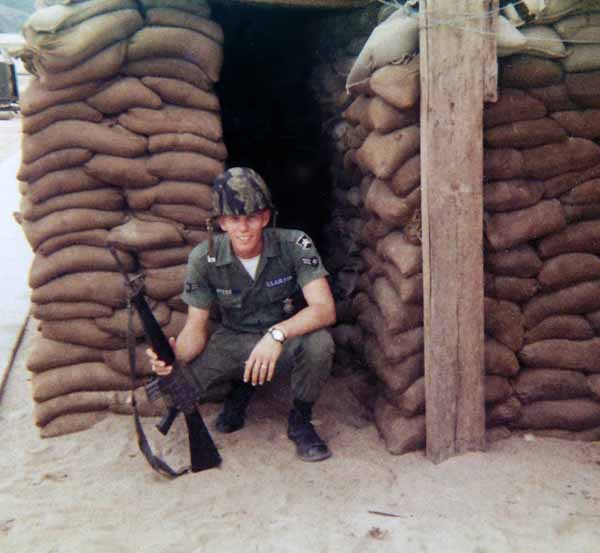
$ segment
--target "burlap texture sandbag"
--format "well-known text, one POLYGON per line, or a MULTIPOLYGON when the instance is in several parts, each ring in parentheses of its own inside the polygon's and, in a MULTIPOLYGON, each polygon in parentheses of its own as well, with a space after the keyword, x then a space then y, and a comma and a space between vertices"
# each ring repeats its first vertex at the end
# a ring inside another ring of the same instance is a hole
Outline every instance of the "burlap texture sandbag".
POLYGON ((486 427, 490 427, 500 425, 509 424, 516 420, 519 417, 521 409, 521 405, 516 397, 512 397, 503 402, 492 405, 486 412, 486 427))
MULTIPOLYGON (((99 317, 94 321, 98 328, 110 334, 124 338, 127 338, 128 332, 128 309, 116 310, 110 317, 99 317)), ((150 302, 150 306, 156 320, 160 326, 166 326, 170 320, 171 311, 165 303, 161 302, 150 302)), ((134 313, 133 322, 133 332, 136 337, 144 337, 145 331, 137 313, 134 313)))
POLYGON ((84 245, 102 247, 106 247, 107 243, 108 231, 105 229, 93 229, 93 230, 74 232, 55 236, 42 242, 36 251, 44 255, 49 255, 65 247, 76 245, 84 245))
POLYGON ((363 95, 358 95, 342 113, 343 118, 354 125, 363 124, 366 120, 366 114, 370 103, 372 99, 363 95))
POLYGON ((548 294, 538 296, 529 301, 524 308, 524 320, 526 328, 531 328, 539 323, 544 319, 552 315, 567 314, 585 314, 600 309, 600 280, 580 283, 548 294))
POLYGON ((101 349, 121 349, 124 345, 124 339, 117 337, 98 328, 92 319, 77 318, 77 319, 44 321, 40 322, 40 328, 42 335, 46 338, 59 341, 101 349))
POLYGON ((487 274, 485 280, 485 293, 489 296, 501 300, 506 300, 518 303, 526 301, 538 293, 540 287, 536 279, 530 279, 514 277, 498 276, 487 274))
POLYGON ((118 118, 119 123, 131 131, 144 135, 150 135, 170 133, 190 133, 199 135, 214 141, 220 141, 222 137, 222 130, 220 117, 213 112, 170 105, 165 105, 161 110, 152 110, 144 108, 132 108, 118 118))
POLYGON ((585 15, 577 15, 566 17, 555 23, 554 27, 559 34, 566 42, 582 40, 596 40, 600 39, 600 15, 590 13, 585 15))
POLYGON ((410 193, 420 185, 421 170, 420 155, 418 154, 404 162, 392 176, 389 182, 389 186, 396 195, 403 197, 410 193))
POLYGON ((585 221, 578 223, 569 225, 562 231, 551 236, 544 238, 538 245, 538 253, 542 258, 546 258, 566 253, 580 252, 587 253, 600 254, 600 221, 585 221))
POLYGON ((106 417, 106 411, 94 411, 96 412, 76 413, 69 413, 56 417, 40 430, 40 436, 43 438, 49 438, 56 437, 89 429, 106 417))
POLYGON ((103 182, 124 188, 134 188, 132 189, 144 188, 156 185, 160 182, 159 178, 148 171, 148 158, 143 157, 132 159, 120 157, 113 155, 104 155, 98 154, 85 164, 84 169, 85 173, 103 182))
POLYGON ((181 59, 165 57, 154 57, 133 62, 129 62, 121 69, 124 74, 140 77, 150 76, 159 77, 170 78, 189 83, 203 90, 207 91, 212 89, 212 83, 204 71, 194 63, 181 59))
POLYGON ((500 376, 490 375, 484 376, 484 383, 485 403, 488 404, 498 403, 507 399, 513 394, 513 390, 511 384, 508 379, 500 376))
POLYGON ((600 400, 600 374, 594 374, 587 377, 589 389, 591 394, 596 400, 600 400))
POLYGON ((567 133, 560 124, 550 118, 547 117, 539 119, 526 121, 520 121, 496 126, 490 129, 484 130, 484 142, 488 147, 497 148, 507 147, 520 148, 528 148, 556 142, 561 142, 567 138, 567 133))
POLYGON ((575 44, 577 45, 572 45, 567 48, 567 57, 560 61, 566 72, 588 72, 600 69, 600 63, 599 59, 600 55, 600 44, 575 44))
POLYGON ((591 325, 596 333, 600 334, 600 310, 589 313, 585 314, 586 319, 591 325))
POLYGON ((91 151, 80 148, 70 148, 62 150, 58 150, 40 158, 29 164, 25 163, 21 163, 17 174, 17 178, 25 181, 34 181, 52 172, 79 166, 88 161, 94 155, 91 151))
POLYGON ((578 340, 556 339, 540 341, 525 345, 519 353, 519 358, 525 366, 535 368, 558 368, 576 370, 595 373, 600 372, 600 338, 595 338, 588 340, 578 340))
POLYGON ((369 86, 374 95, 378 95, 391 105, 401 110, 409 110, 415 107, 419 101, 420 93, 420 61, 419 56, 415 56, 409 63, 398 65, 388 65, 379 69, 373 73, 369 81, 369 86))
POLYGON ((381 266, 382 273, 386 276, 400 297, 400 300, 405 303, 421 305, 423 298, 423 275, 420 273, 407 278, 403 276, 397 268, 392 263, 383 263, 381 266))
POLYGON ((76 192, 53 197, 41 203, 35 204, 26 196, 23 196, 20 207, 20 212, 24 218, 31 221, 35 221, 53 212, 73 208, 90 208, 111 211, 123 209, 125 205, 125 200, 122 194, 118 190, 107 188, 88 191, 76 192))
POLYGON ((225 145, 222 141, 216 142, 201 136, 189 133, 167 133, 149 136, 148 148, 149 152, 154 153, 173 152, 196 152, 218 160, 225 160, 228 155, 227 149, 225 145))
POLYGON ((150 250, 183 245, 184 241, 182 234, 175 225, 156 221, 143 221, 136 218, 132 218, 122 225, 112 228, 108 237, 108 242, 116 245, 124 250, 137 252, 146 250, 150 250))
POLYGON ((58 368, 68 365, 92 362, 99 362, 103 360, 103 354, 102 350, 60 342, 49 340, 40 336, 36 336, 32 349, 27 358, 26 364, 28 370, 35 373, 39 373, 54 368, 58 368))
POLYGON ((125 157, 137 157, 145 153, 147 145, 147 138, 140 136, 128 135, 116 129, 100 124, 90 122, 73 120, 68 120, 54 123, 38 133, 29 136, 23 142, 22 154, 24 162, 29 163, 53 151, 76 147, 85 148, 99 153, 125 157))
POLYGON ((186 264, 171 267, 155 269, 150 269, 146 271, 145 284, 145 289, 148 296, 158 300, 166 300, 181 293, 183 288, 187 266, 186 264))
POLYGON ((374 214, 384 221, 399 227, 408 222, 416 206, 411 205, 405 200, 396 196, 387 185, 385 181, 375 179, 372 183, 365 199, 365 208, 370 212, 374 214))
POLYGON ((52 280, 46 284, 33 290, 31 298, 33 302, 43 304, 53 302, 69 302, 90 301, 116 308, 124 307, 126 302, 123 278, 118 272, 92 272, 90 273, 78 273, 65 275, 52 280))
POLYGON ((586 109, 577 111, 563 111, 552 113, 551 117, 560 125, 572 136, 590 139, 596 139, 600 137, 600 110, 596 109, 586 109))
POLYGON ((563 70, 561 64, 556 61, 523 54, 518 54, 503 59, 499 66, 499 82, 501 87, 518 88, 535 88, 544 87, 557 84, 561 82, 563 77, 563 70))
POLYGON ((586 220, 597 220, 600 216, 600 204, 592 204, 576 205, 564 204, 566 218, 569 223, 575 223, 586 220))
MULTIPOLYGON (((36 288, 63 274, 82 272, 105 271, 118 271, 118 266, 108 249, 81 245, 66 247, 48 256, 36 254, 31 265, 29 275, 29 287, 36 288)), ((124 252, 118 252, 117 255, 126 271, 133 272, 136 266, 136 261, 132 256, 124 252)))
POLYGON ((142 108, 159 109, 162 105, 161 97, 142 83, 140 79, 132 77, 122 77, 103 88, 86 100, 88 104, 104 114, 118 114, 126 111, 131 108, 142 108))
POLYGON ((600 190, 599 192, 600 179, 592 179, 574 187, 566 194, 560 197, 561 202, 568 204, 596 204, 600 202, 600 190))
POLYGON ((425 412, 425 379, 422 377, 417 380, 399 397, 394 396, 388 397, 386 395, 386 399, 399 409, 401 414, 406 417, 411 417, 425 412))
POLYGON ((128 390, 131 386, 131 380, 107 367, 104 363, 95 362, 77 364, 49 370, 33 375, 32 381, 33 397, 36 401, 45 401, 69 393, 79 391, 128 390))
POLYGON ((515 352, 519 350, 523 344, 524 335, 525 331, 523 325, 523 317, 521 310, 517 304, 503 300, 497 300, 485 297, 484 302, 485 326, 485 332, 499 342, 505 345, 515 352))
POLYGON ((210 5, 204 0, 140 0, 145 9, 158 8, 172 8, 184 11, 202 17, 208 17, 211 13, 210 5))
POLYGON ((390 233, 381 240, 377 241, 377 253, 384 259, 395 265, 404 277, 409 277, 421 272, 422 264, 422 248, 409 243, 401 232, 396 232, 390 233))
POLYGON ((519 362, 514 352, 506 346, 492 338, 486 337, 484 344, 484 364, 486 374, 496 375, 506 377, 511 377, 518 373, 519 369, 519 362))
POLYGON ((526 172, 530 177, 544 179, 562 174, 571 171, 576 171, 590 168, 600 162, 600 147, 592 141, 582 138, 568 138, 567 140, 556 144, 550 144, 529 149, 523 151, 523 156, 526 172))
POLYGON ((190 181, 202 183, 207 183, 211 182, 224 171, 224 163, 201 154, 189 152, 168 152, 152 155, 149 159, 147 165, 149 171, 153 174, 166 180, 190 181))
POLYGON ((387 451, 393 455, 400 455, 421 449, 425 447, 426 436, 425 415, 419 415, 412 417, 404 417, 399 410, 386 401, 384 398, 380 397, 376 399, 374 414, 375 422, 379 432, 385 443, 387 451))
POLYGON ((44 426, 57 417, 70 413, 76 413, 97 412, 109 409, 111 392, 75 392, 63 395, 41 402, 34 403, 34 419, 37 426, 44 426))
POLYGON ((561 83, 559 84, 546 87, 528 89, 528 94, 541 101, 549 112, 552 112, 568 110, 574 110, 579 109, 577 105, 570 97, 565 83, 561 83))
POLYGON ((555 429, 582 430, 596 427, 600 425, 600 403, 589 399, 571 399, 559 401, 539 401, 523 406, 520 416, 514 424, 515 428, 532 429, 555 429))
POLYGON ((567 49, 563 43, 558 33, 550 26, 535 25, 521 28, 521 32, 526 39, 526 44, 524 48, 520 49, 519 53, 551 59, 557 59, 561 61, 568 56, 567 49))
POLYGON ((129 41, 127 56, 128 62, 155 57, 167 57, 180 58, 192 62, 202 69, 213 83, 218 81, 223 59, 223 49, 220 44, 204 35, 188 29, 173 27, 147 27, 134 34, 129 41))
POLYGON ((220 111, 220 103, 218 98, 215 94, 208 92, 189 83, 180 80, 148 76, 141 79, 144 84, 151 89, 167 103, 185 107, 211 111, 220 111))
POLYGON ((421 306, 410 304, 403 304, 398 294, 388 279, 384 277, 379 277, 373 282, 372 295, 373 299, 377 305, 385 322, 384 327, 386 331, 393 333, 401 332, 422 326, 423 320, 423 310, 421 306))
POLYGON ((75 167, 45 174, 44 176, 24 186, 23 194, 27 196, 28 200, 34 203, 40 203, 58 196, 77 192, 88 191, 94 191, 102 188, 106 188, 106 184, 85 173, 81 167, 75 167))
POLYGON ((562 174, 544 181, 545 193, 545 197, 549 198, 559 196, 567 192, 573 188, 589 180, 600 177, 600 164, 597 164, 584 171, 572 172, 562 174))
POLYGON ((516 180, 496 181, 486 183, 484 187, 484 206, 486 210, 496 212, 516 210, 532 206, 540 201, 544 194, 544 185, 542 181, 531 180, 515 179, 516 180))
POLYGON ((141 190, 128 190, 126 194, 128 203, 131 209, 138 210, 142 210, 149 209, 154 203, 166 204, 170 203, 179 204, 185 204, 199 207, 205 210, 212 210, 212 187, 208 185, 194 182, 164 181, 158 185, 141 190))
POLYGON ((485 235, 492 249, 497 250, 506 249, 563 229, 566 225, 564 211, 559 201, 555 200, 544 200, 533 206, 524 209, 503 213, 497 213, 485 217, 485 235))
POLYGON ((156 203, 150 208, 150 212, 158 216, 181 223, 185 225, 201 227, 205 225, 207 220, 212 217, 213 213, 212 209, 208 210, 193 205, 179 204, 160 204, 156 203))
POLYGON ((342 141, 344 146, 344 149, 349 148, 358 149, 363 143, 369 134, 369 130, 361 125, 356 125, 356 126, 349 128, 342 141))
POLYGON ((392 362, 398 362, 403 360, 410 356, 423 350, 424 344, 424 328, 418 327, 396 334, 392 334, 383 332, 379 337, 380 345, 386 358, 392 362))
POLYGON ((522 121, 526 121, 540 119, 546 116, 547 110, 543 103, 526 92, 518 89, 502 88, 498 91, 498 102, 486 104, 483 115, 484 128, 486 129, 497 126, 522 121))
POLYGON ((487 180, 498 180, 519 179, 527 176, 525 167, 523 154, 520 150, 512 148, 492 149, 484 149, 484 175, 487 180))
POLYGON ((113 312, 112 308, 98 303, 80 301, 82 302, 55 302, 43 304, 32 304, 31 313, 34 318, 44 321, 67 320, 81 318, 87 318, 92 319, 98 317, 105 317, 110 316, 113 312))
POLYGON ((564 288, 583 281, 600 279, 600 258, 593 254, 579 253, 570 253, 556 256, 546 260, 537 278, 541 285, 545 288, 551 290, 551 289, 564 288))
MULTIPOLYGON (((103 352, 103 361, 108 367, 117 372, 126 376, 130 376, 129 354, 127 349, 118 349, 120 350, 106 351, 103 352)), ((135 374, 141 377, 146 376, 151 376, 155 374, 152 370, 150 360, 146 353, 148 346, 146 343, 139 343, 136 347, 136 359, 135 374)))
POLYGON ((25 116, 31 116, 53 106, 84 100, 96 92, 99 83, 92 82, 54 91, 49 91, 40 83, 39 79, 32 79, 30 83, 21 96, 20 101, 21 113, 25 116))
POLYGON ((570 98, 580 106, 592 108, 600 108, 600 71, 592 71, 583 73, 568 73, 565 79, 565 82, 570 98))
POLYGON ((177 9, 167 8, 154 8, 146 11, 145 15, 146 25, 157 25, 171 27, 181 27, 195 31, 205 35, 220 44, 224 42, 224 36, 223 31, 219 24, 209 19, 177 9))
POLYGON ((565 399, 584 398, 589 396, 589 388, 586 376, 580 372, 564 370, 544 369, 536 369, 534 370, 525 370, 520 372, 513 382, 513 386, 516 394, 522 404, 528 404, 536 401, 545 400, 558 400, 565 399))
MULTIPOLYGON (((71 119, 98 123, 103 120, 103 115, 98 111, 84 102, 79 101, 55 105, 29 116, 22 117, 22 131, 27 134, 34 134, 46 128, 56 122, 71 119)), ((23 141, 27 141, 28 137, 23 137, 23 141)))
POLYGON ((593 328, 585 317, 574 315, 558 315, 548 317, 531 329, 526 332, 525 337, 525 344, 554 339, 581 340, 588 340, 593 338, 595 334, 593 328))
MULTIPOLYGON (((172 311, 171 316, 169 323, 162 328, 163 332, 168 337, 176 337, 180 334, 184 327, 188 316, 184 313, 176 311, 172 311)), ((216 330, 217 324, 209 320, 207 324, 208 324, 208 330, 209 336, 216 330)))
POLYGON ((418 114, 416 110, 406 111, 400 111, 382 98, 377 96, 371 99, 369 103, 362 123, 367 129, 376 131, 383 134, 414 124, 418 122, 418 114))

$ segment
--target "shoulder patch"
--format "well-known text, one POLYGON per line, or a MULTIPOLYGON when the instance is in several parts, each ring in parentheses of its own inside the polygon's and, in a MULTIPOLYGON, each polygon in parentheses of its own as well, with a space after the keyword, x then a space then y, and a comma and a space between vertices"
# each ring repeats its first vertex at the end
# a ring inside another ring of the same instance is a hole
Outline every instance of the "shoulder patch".
POLYGON ((313 247, 312 241, 310 239, 306 234, 302 234, 297 240, 295 244, 305 250, 313 247))

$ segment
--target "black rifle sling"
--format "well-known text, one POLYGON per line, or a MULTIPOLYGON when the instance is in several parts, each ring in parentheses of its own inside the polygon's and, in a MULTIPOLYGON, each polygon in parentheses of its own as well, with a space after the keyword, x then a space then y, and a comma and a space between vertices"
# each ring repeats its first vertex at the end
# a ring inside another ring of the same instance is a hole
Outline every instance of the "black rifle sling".
MULTIPOLYGON (((175 470, 168 465, 164 460, 154 454, 145 434, 137 407, 137 401, 134 393, 136 376, 135 372, 136 362, 136 344, 135 335, 133 329, 133 306, 131 302, 130 294, 128 294, 127 304, 128 310, 128 322, 127 345, 129 361, 130 373, 132 383, 131 396, 133 415, 137 438, 139 448, 151 467, 160 474, 167 477, 175 478, 189 472, 189 467, 185 467, 179 470, 175 470)), ((141 293, 140 289, 137 293, 141 293)))

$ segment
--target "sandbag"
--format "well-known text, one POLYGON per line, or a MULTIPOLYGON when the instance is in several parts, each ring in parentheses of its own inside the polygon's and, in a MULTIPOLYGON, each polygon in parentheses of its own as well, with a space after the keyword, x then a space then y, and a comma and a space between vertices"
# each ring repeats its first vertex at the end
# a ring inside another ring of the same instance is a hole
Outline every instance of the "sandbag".
POLYGON ((29 136, 23 143, 22 155, 25 162, 29 163, 53 151, 76 147, 85 148, 100 153, 126 157, 137 157, 146 153, 147 139, 141 136, 135 136, 123 133, 116 129, 100 124, 83 121, 69 120, 54 123, 43 130, 29 136))
POLYGON ((208 92, 189 83, 176 79, 162 78, 149 76, 141 78, 144 85, 151 89, 167 103, 185 107, 220 112, 220 103, 218 97, 213 93, 208 92))
POLYGON ((140 0, 145 9, 161 7, 159 8, 172 8, 190 13, 202 17, 208 17, 211 13, 210 5, 204 0, 140 0))
POLYGON ((600 163, 600 146, 589 140, 582 138, 570 138, 558 144, 549 144, 529 149, 523 151, 524 163, 527 174, 532 177, 544 179, 568 172, 586 169, 600 163))
POLYGON ((91 230, 68 233, 55 236, 43 241, 35 252, 45 255, 49 255, 65 247, 76 245, 84 245, 102 247, 106 247, 108 232, 106 229, 95 229, 91 230))
POLYGON ((532 206, 540 201, 543 196, 545 191, 543 181, 516 179, 515 180, 497 181, 489 182, 484 185, 484 206, 487 211, 498 212, 516 210, 532 206))
POLYGON ((523 316, 519 307, 517 304, 503 300, 497 300, 486 297, 484 301, 485 327, 485 332, 499 342, 505 345, 515 352, 519 350, 523 344, 524 333, 523 320, 523 316))
POLYGON ((563 70, 559 62, 553 60, 540 58, 534 56, 522 54, 518 54, 503 59, 499 66, 499 82, 502 87, 515 88, 536 88, 548 86, 560 83, 563 77, 563 70))
POLYGON ((585 15, 576 15, 557 21, 553 26, 559 34, 566 42, 575 41, 590 41, 600 39, 600 16, 597 14, 589 14, 585 15))
POLYGON ((535 120, 525 121, 521 121, 500 125, 484 131, 484 142, 487 146, 497 148, 505 147, 522 148, 527 148, 557 142, 561 142, 567 138, 567 133, 557 122, 550 118, 541 118, 535 120))
POLYGON ((409 110, 415 108, 418 104, 420 96, 420 61, 419 56, 415 56, 410 62, 404 65, 389 65, 381 68, 374 73, 369 81, 369 85, 373 93, 379 96, 393 106, 401 110, 409 110))
POLYGON ((208 185, 194 182, 162 181, 159 185, 146 188, 142 190, 128 190, 126 194, 128 203, 132 210, 139 210, 149 209, 154 203, 166 204, 170 203, 177 204, 186 204, 199 207, 205 210, 211 210, 213 205, 212 194, 212 187, 208 185))
POLYGON ((158 300, 166 300, 181 293, 182 291, 185 278, 187 265, 183 264, 181 265, 156 269, 150 269, 146 271, 145 284, 145 290, 148 296, 158 300))
POLYGON ((589 139, 595 139, 600 137, 600 109, 586 109, 575 111, 563 111, 552 113, 551 117, 560 125, 572 136, 581 137, 589 139))
POLYGON ((518 30, 512 21, 500 14, 497 19, 497 28, 496 32, 497 40, 497 57, 503 57, 508 56, 522 51, 525 47, 527 43, 527 39, 522 32, 518 30))
POLYGON ((396 267, 396 266, 390 263, 384 263, 381 267, 384 274, 393 285, 402 302, 412 304, 421 305, 423 298, 423 276, 421 273, 405 278, 396 267))
POLYGON ((65 194, 87 191, 92 191, 106 187, 106 184, 85 173, 82 168, 76 167, 53 172, 49 173, 25 186, 24 193, 31 202, 36 203, 40 203, 52 198, 65 194))
POLYGON ((390 189, 398 196, 403 197, 409 194, 420 185, 421 170, 420 155, 418 154, 404 162, 392 176, 389 185, 390 189))
POLYGON ((44 426, 57 417, 69 413, 75 413, 98 412, 108 409, 110 402, 110 392, 75 392, 68 394, 62 395, 43 402, 36 402, 34 405, 34 418, 37 426, 44 426))
POLYGON ((384 134, 414 124, 418 122, 418 114, 416 110, 406 111, 400 111, 380 97, 378 96, 371 99, 369 103, 362 123, 368 130, 375 130, 380 133, 384 134))
POLYGON ((423 377, 421 377, 412 384, 399 398, 394 395, 385 398, 399 409, 401 414, 406 417, 411 417, 425 412, 425 381, 423 377))
POLYGON ((524 47, 518 51, 519 53, 551 59, 563 59, 570 55, 562 41, 560 36, 551 26, 536 25, 522 28, 521 32, 526 39, 526 43, 524 47))
POLYGON ((158 216, 175 221, 182 224, 192 226, 201 226, 205 225, 207 220, 213 217, 213 209, 208 210, 193 205, 181 204, 162 204, 156 203, 150 208, 150 212, 158 216))
POLYGON ((162 105, 162 101, 159 95, 143 84, 140 79, 129 77, 124 77, 111 83, 86 100, 88 104, 104 114, 117 114, 126 111, 131 108, 142 108, 159 109, 162 105))
POLYGON ((143 221, 133 217, 122 225, 112 228, 107 239, 109 243, 114 244, 124 250, 136 252, 183 245, 184 241, 183 236, 175 225, 156 221, 143 221))
POLYGON ((381 257, 390 262, 397 267, 401 274, 406 278, 421 272, 422 264, 422 248, 409 243, 401 232, 396 232, 390 233, 382 239, 377 242, 377 252, 381 257))
POLYGON ((146 25, 157 25, 171 27, 181 27, 195 31, 203 34, 220 44, 224 42, 224 36, 223 31, 219 24, 207 18, 177 9, 167 8, 154 8, 146 11, 145 15, 146 25))
POLYGON ((112 308, 98 303, 80 301, 82 302, 54 302, 43 304, 32 304, 31 314, 35 319, 45 321, 65 320, 83 318, 87 318, 106 317, 111 315, 113 311, 112 308))
MULTIPOLYGON (((106 332, 112 335, 127 338, 128 334, 128 309, 115 310, 109 317, 100 317, 94 320, 97 327, 106 332)), ((157 303, 152 302, 149 306, 159 326, 166 326, 170 320, 171 311, 167 305, 161 302, 157 303)), ((137 312, 134 311, 132 333, 137 337, 143 337, 145 334, 145 330, 137 312)))
POLYGON ((492 375, 488 375, 484 377, 484 383, 485 403, 490 404, 504 401, 510 397, 513 393, 512 387, 508 379, 503 377, 492 375))
POLYGON ((597 164, 584 171, 564 173, 555 177, 553 177, 544 181, 545 193, 545 197, 550 198, 556 197, 567 192, 576 186, 590 180, 600 176, 600 164, 597 164))
POLYGON ((20 97, 20 101, 21 113, 25 116, 30 116, 49 108, 57 105, 84 100, 96 92, 98 85, 96 82, 86 83, 64 89, 53 91, 49 91, 42 85, 38 79, 33 79, 20 97))
POLYGON ((54 368, 62 367, 68 365, 92 362, 99 362, 103 360, 103 354, 102 350, 60 342, 49 340, 38 335, 34 341, 32 350, 28 355, 26 363, 28 370, 35 373, 39 373, 54 368))
POLYGON ((383 220, 395 226, 401 226, 407 223, 414 210, 417 206, 411 205, 405 200, 396 196, 390 189, 384 180, 375 179, 372 183, 365 199, 365 208, 383 220))
POLYGON ((545 400, 556 400, 578 398, 584 398, 589 396, 589 389, 587 379, 582 373, 575 371, 543 369, 521 371, 513 383, 515 392, 522 404, 528 404, 536 401, 545 400))
POLYGON ((600 372, 600 338, 595 338, 588 340, 577 340, 555 339, 540 341, 525 345, 519 353, 519 357, 525 366, 536 368, 557 368, 579 370, 587 373, 591 372, 595 373, 600 372))
POLYGON ((564 206, 566 219, 569 224, 585 220, 597 220, 600 216, 600 204, 593 204, 577 205, 563 204, 564 206))
POLYGON ((424 360, 422 352, 418 352, 407 357, 401 361, 393 363, 386 359, 377 341, 373 338, 368 338, 365 342, 365 356, 371 368, 379 378, 394 395, 401 395, 415 381, 423 375, 424 367, 424 360))
POLYGON ((536 279, 532 279, 503 276, 496 276, 489 274, 485 274, 485 294, 496 299, 520 303, 528 300, 539 292, 539 285, 536 279))
POLYGON ((524 307, 524 323, 527 328, 531 328, 539 323, 544 319, 552 315, 569 314, 585 314, 600 309, 600 281, 590 281, 581 283, 550 293, 538 296, 529 301, 524 307))
POLYGON ((192 250, 192 246, 188 245, 180 247, 166 248, 139 252, 138 257, 141 266, 145 268, 160 268, 185 264, 192 250))
POLYGON ((600 55, 600 44, 576 44, 567 48, 567 57, 561 60, 561 63, 565 71, 570 72, 587 72, 600 69, 600 63, 598 59, 600 55))
MULTIPOLYGON (((342 113, 344 120, 354 125, 363 124, 366 120, 366 114, 372 99, 363 95, 358 95, 342 113)), ((344 132, 346 132, 350 126, 346 125, 344 128, 344 132)))
POLYGON ((486 104, 483 115, 484 129, 486 129, 505 124, 538 119, 545 117, 547 113, 547 109, 541 101, 535 98, 527 92, 518 89, 502 88, 498 91, 498 102, 486 104))
POLYGON ((169 78, 175 79, 189 83, 203 90, 211 90, 212 83, 204 71, 194 63, 182 59, 166 57, 153 57, 133 62, 129 62, 122 68, 122 72, 128 75, 140 77, 149 76, 169 78))
POLYGON ((424 328, 418 327, 396 334, 382 333, 379 337, 380 341, 380 345, 386 358, 392 362, 399 362, 423 350, 424 344, 424 328))
POLYGON ((515 424, 516 428, 533 429, 557 429, 582 430, 596 427, 600 425, 600 403, 589 399, 572 399, 559 401, 539 401, 523 406, 519 417, 515 424))
POLYGON ((506 249, 563 229, 566 225, 565 215, 560 203, 556 200, 544 200, 533 206, 524 209, 503 213, 497 213, 485 217, 485 235, 489 243, 494 250, 506 249))
POLYGON ((62 320, 40 321, 40 331, 45 338, 101 349, 116 349, 124 347, 124 340, 101 330, 97 327, 92 319, 81 318, 62 320))
POLYGON ((419 415, 407 418, 402 415, 400 411, 387 402, 384 398, 378 397, 375 404, 374 416, 376 425, 381 436, 385 442, 387 451, 393 455, 399 455, 424 448, 426 439, 425 415, 419 415))
POLYGON ((516 420, 519 417, 521 409, 521 405, 517 398, 513 396, 503 402, 492 405, 486 413, 486 427, 491 427, 499 425, 509 424, 516 420))
POLYGON ((216 142, 195 134, 187 133, 167 133, 149 136, 148 149, 151 153, 173 152, 196 152, 218 160, 223 160, 227 159, 228 154, 226 146, 222 141, 216 142))
POLYGON ((31 163, 21 163, 17 175, 18 179, 26 181, 34 181, 52 172, 79 166, 87 162, 93 155, 92 151, 81 148, 66 148, 68 149, 54 151, 42 157, 31 163))
MULTIPOLYGON (((98 123, 103 120, 103 115, 98 111, 84 102, 79 101, 75 102, 70 102, 48 107, 32 115, 22 117, 22 131, 27 134, 34 134, 46 128, 56 122, 71 119, 98 123)), ((28 137, 24 137, 22 141, 27 141, 28 137)))
POLYGON ((103 182, 124 188, 130 188, 135 189, 149 187, 159 184, 160 180, 157 176, 151 174, 148 169, 148 158, 143 157, 132 159, 120 157, 113 155, 104 155, 98 154, 85 164, 84 169, 85 173, 103 182))
POLYGON ((90 301, 116 308, 124 307, 126 302, 123 278, 118 272, 91 272, 89 273, 82 273, 68 274, 54 279, 44 285, 33 290, 31 297, 32 302, 42 304, 53 302, 69 302, 90 301))
POLYGON ((153 155, 148 159, 147 166, 149 172, 163 179, 167 180, 190 181, 202 183, 210 183, 219 175, 224 171, 224 163, 201 154, 190 152, 168 152, 153 155))
POLYGON ((600 254, 600 221, 585 221, 578 223, 569 225, 561 231, 551 236, 547 236, 538 243, 538 253, 542 258, 546 258, 559 255, 560 254, 578 252, 600 254))
POLYGON ((570 98, 580 106, 594 108, 600 108, 600 71, 591 71, 583 73, 570 73, 566 75, 565 82, 570 98))
POLYGON ((484 149, 484 175, 487 180, 501 180, 516 179, 526 177, 527 175, 522 151, 514 148, 490 149, 484 149))
MULTIPOLYGON (((29 287, 36 288, 59 276, 69 273, 101 271, 118 271, 119 269, 115 260, 108 249, 79 245, 65 248, 47 256, 36 254, 31 265, 29 275, 29 287)), ((136 266, 135 258, 124 252, 117 252, 120 262, 127 272, 133 272, 136 266)))
POLYGON ((147 27, 134 34, 130 39, 127 54, 127 62, 136 61, 147 58, 160 57, 167 57, 182 58, 195 64, 202 69, 213 82, 218 82, 223 59, 223 48, 216 42, 202 34, 188 29, 173 27, 147 27))
POLYGON ((587 340, 594 337, 594 330, 586 318, 581 316, 573 315, 558 315, 548 317, 525 333, 525 344, 528 344, 544 340, 558 339, 577 340, 587 340))
MULTIPOLYGON (((126 376, 130 376, 129 354, 127 349, 118 349, 120 350, 104 351, 103 356, 104 363, 110 368, 115 371, 126 376)), ((142 343, 136 346, 136 364, 135 371, 136 375, 141 377, 146 376, 152 376, 156 374, 153 372, 149 357, 145 354, 149 345, 142 343)))
POLYGON ((419 305, 403 304, 399 296, 387 278, 381 277, 375 280, 373 284, 372 295, 375 302, 380 310, 385 322, 385 330, 393 333, 405 331, 422 325, 423 321, 423 308, 419 305))
POLYGON ((549 112, 579 109, 578 106, 571 100, 566 86, 563 82, 559 84, 546 87, 528 89, 527 93, 537 99, 541 101, 549 112))
POLYGON ((600 179, 592 179, 581 184, 573 188, 566 194, 560 197, 561 202, 569 204, 595 204, 600 202, 600 193, 599 189, 600 183, 600 179))
POLYGON ((562 288, 584 281, 600 279, 600 258, 593 254, 579 253, 569 253, 553 257, 544 262, 544 264, 537 278, 541 285, 548 290, 562 288))
POLYGON ((484 343, 484 364, 486 374, 496 375, 500 376, 509 377, 513 376, 519 372, 519 362, 515 354, 511 349, 492 338, 486 337, 484 343))
POLYGON ((95 412, 75 413, 68 413, 57 417, 52 420, 40 430, 40 437, 47 438, 56 437, 89 429, 106 417, 106 411, 93 411, 95 412))

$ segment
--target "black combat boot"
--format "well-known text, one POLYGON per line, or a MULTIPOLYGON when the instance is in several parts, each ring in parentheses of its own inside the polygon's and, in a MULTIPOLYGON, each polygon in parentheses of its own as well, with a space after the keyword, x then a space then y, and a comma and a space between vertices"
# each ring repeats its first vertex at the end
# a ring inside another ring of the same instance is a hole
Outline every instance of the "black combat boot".
POLYGON ((243 428, 245 420, 246 409, 254 392, 254 387, 249 384, 242 382, 234 382, 231 392, 227 395, 222 412, 217 417, 215 426, 217 431, 224 433, 231 433, 243 428))
POLYGON ((326 443, 320 438, 311 422, 312 410, 313 403, 310 403, 295 399, 293 408, 289 413, 287 434, 289 439, 295 443, 297 455, 304 461, 313 462, 324 460, 332 455, 326 443))

